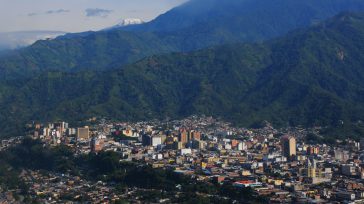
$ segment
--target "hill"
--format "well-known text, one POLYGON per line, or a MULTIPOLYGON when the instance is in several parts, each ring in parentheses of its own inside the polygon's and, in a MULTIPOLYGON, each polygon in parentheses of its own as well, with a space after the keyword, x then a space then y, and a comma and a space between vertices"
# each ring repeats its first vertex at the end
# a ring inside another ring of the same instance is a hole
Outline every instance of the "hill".
POLYGON ((186 53, 177 53, 150 57, 117 70, 102 72, 81 72, 77 73, 47 72, 29 80, 12 80, 4 82, 0 86, 0 121, 2 133, 6 133, 16 125, 19 129, 28 120, 51 120, 60 119, 73 121, 96 115, 128 120, 143 120, 152 118, 183 117, 192 114, 204 114, 222 117, 237 124, 249 126, 264 120, 272 121, 274 125, 337 126, 341 124, 356 124, 364 119, 364 55, 361 51, 364 47, 364 13, 344 13, 313 27, 293 32, 284 37, 264 43, 228 45, 186 53))
POLYGON ((210 35, 212 34, 220 35, 224 33, 231 35, 244 42, 264 40, 283 35, 295 29, 310 26, 344 11, 359 11, 363 10, 364 6, 363 2, 358 0, 351 0, 347 1, 339 0, 332 0, 328 1, 322 0, 306 0, 300 1, 278 0, 273 1, 269 0, 228 0, 224 1, 216 0, 191 0, 186 3, 167 12, 159 16, 150 22, 143 24, 130 26, 122 29, 127 30, 149 32, 173 33, 176 31, 180 33, 190 33, 192 36, 201 34, 210 35), (218 31, 223 32, 219 34, 218 31))
POLYGON ((168 44, 161 41, 154 33, 134 33, 122 31, 115 31, 111 32, 101 31, 99 32, 89 32, 82 34, 69 34, 53 40, 46 40, 38 41, 29 47, 3 55, 0 59, 0 79, 4 79, 33 76, 41 72, 54 70, 70 72, 89 70, 105 70, 117 67, 124 63, 131 62, 150 55, 165 53, 175 49, 168 44))
POLYGON ((0 59, 0 79, 9 77, 30 76, 43 71, 57 70, 61 71, 108 70, 134 62, 148 56, 173 52, 190 51, 229 43, 246 42, 258 42, 281 36, 294 29, 306 27, 333 16, 343 11, 353 11, 364 10, 364 0, 306 0, 302 1, 282 0, 228 0, 224 1, 212 0, 192 0, 187 3, 174 9, 160 16, 149 23, 105 31, 95 32, 87 32, 79 34, 71 34, 53 40, 39 41, 33 45, 0 59))
POLYGON ((56 31, 20 31, 18 32, 1 32, 0 35, 0 51, 9 50, 15 49, 23 47, 28 46, 41 39, 54 38, 58 36, 66 34, 64 33, 66 32, 56 31))

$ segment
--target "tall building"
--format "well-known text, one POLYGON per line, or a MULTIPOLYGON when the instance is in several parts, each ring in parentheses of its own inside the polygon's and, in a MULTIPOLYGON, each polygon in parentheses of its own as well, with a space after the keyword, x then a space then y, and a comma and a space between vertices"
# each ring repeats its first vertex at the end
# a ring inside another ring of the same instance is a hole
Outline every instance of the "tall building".
POLYGON ((157 147, 157 146, 162 144, 162 137, 160 136, 153 136, 152 139, 152 145, 153 147, 157 147))
POLYGON ((317 166, 316 164, 316 160, 312 158, 308 158, 306 162, 307 177, 311 178, 315 178, 316 176, 316 170, 317 166))
POLYGON ((98 152, 102 150, 103 148, 104 143, 103 140, 101 140, 95 137, 93 137, 91 141, 91 151, 94 152, 98 152))
POLYGON ((73 135, 74 137, 77 133, 77 132, 75 128, 68 128, 67 131, 67 135, 69 136, 73 135))
POLYGON ((193 131, 192 133, 191 131, 191 140, 193 140, 200 141, 201 139, 201 133, 197 131, 193 131))
POLYGON ((315 155, 319 154, 319 147, 310 146, 308 147, 307 148, 307 154, 310 155, 315 155))
POLYGON ((48 137, 50 136, 51 129, 47 128, 43 128, 43 136, 48 137))
POLYGON ((188 143, 189 139, 188 137, 188 133, 185 129, 181 131, 179 135, 179 141, 183 143, 181 144, 185 144, 188 143))
POLYGON ((239 146, 239 141, 234 139, 231 141, 231 144, 232 148, 237 148, 238 144, 239 146))
POLYGON ((77 139, 80 140, 88 140, 89 138, 89 127, 85 126, 87 127, 82 128, 78 128, 77 131, 77 139))
POLYGON ((289 159, 296 155, 296 139, 294 137, 290 136, 285 136, 281 138, 282 151, 283 155, 289 159))
POLYGON ((56 122, 58 123, 54 123, 54 128, 55 128, 63 135, 68 127, 68 123, 64 122, 56 122))
POLYGON ((346 162, 350 157, 349 151, 348 151, 341 149, 338 149, 334 150, 334 155, 336 160, 343 162, 346 162))

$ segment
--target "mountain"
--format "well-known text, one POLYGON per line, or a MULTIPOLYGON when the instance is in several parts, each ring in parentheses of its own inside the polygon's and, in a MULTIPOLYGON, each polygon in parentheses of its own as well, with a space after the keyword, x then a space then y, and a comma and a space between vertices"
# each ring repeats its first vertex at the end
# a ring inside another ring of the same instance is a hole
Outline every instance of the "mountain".
POLYGON ((226 0, 222 1, 214 0, 192 0, 160 16, 151 22, 138 25, 132 25, 105 31, 66 35, 53 40, 39 41, 27 48, 0 59, 0 78, 8 77, 30 76, 45 70, 75 71, 92 70, 107 70, 134 62, 148 56, 176 52, 183 52, 230 43, 245 42, 259 42, 281 36, 295 29, 310 26, 344 11, 351 11, 364 10, 364 0, 305 0, 301 1, 283 0, 226 0))
MULTIPOLYGON (((187 116, 191 114, 204 114, 218 116, 238 124, 248 126, 267 120, 278 126, 294 125, 317 126, 315 125, 336 127, 341 124, 357 124, 364 119, 364 45, 364 13, 343 13, 329 20, 309 28, 292 32, 283 37, 263 43, 225 45, 186 53, 177 53, 148 57, 135 63, 118 69, 105 72, 97 72, 91 71, 74 73, 56 72, 47 72, 28 80, 14 80, 2 81, 0 87, 0 129, 3 134, 10 130, 19 130, 25 122, 32 120, 53 120, 60 119, 72 121, 97 115, 110 117, 115 119, 136 120, 171 117, 175 118, 187 116)), ((351 132, 344 132, 342 136, 350 136, 351 132)))
POLYGON ((164 42, 153 33, 135 33, 123 31, 118 31, 112 32, 103 31, 99 32, 89 32, 78 34, 69 34, 53 40, 44 40, 38 41, 30 47, 9 54, 0 58, 0 80, 5 78, 7 79, 11 78, 28 77, 38 74, 43 71, 59 70, 64 71, 71 72, 89 70, 105 70, 118 67, 123 64, 136 61, 144 57, 156 54, 167 53, 175 49, 169 44, 164 42))
POLYGON ((126 18, 128 19, 123 19, 121 22, 114 26, 104 29, 106 31, 107 31, 115 29, 121 29, 128 26, 137 25, 145 23, 143 20, 136 18, 126 18))
POLYGON ((136 18, 127 18, 129 19, 124 19, 117 25, 115 26, 119 27, 123 27, 133 25, 143 24, 144 22, 143 20, 136 18))
POLYGON ((347 1, 341 0, 305 0, 301 1, 281 0, 228 0, 224 1, 218 0, 191 0, 186 3, 167 12, 161 15, 154 20, 147 23, 124 28, 124 30, 149 32, 176 33, 176 32, 187 36, 192 35, 191 39, 197 36, 204 35, 208 38, 211 34, 217 36, 222 40, 233 42, 234 39, 243 42, 260 41, 281 36, 294 29, 310 26, 344 11, 359 11, 364 9, 364 2, 359 0, 351 0, 347 1), (233 40, 223 38, 227 36, 234 37, 233 40))
POLYGON ((19 31, 17 32, 4 32, 0 33, 0 51, 5 50, 9 50, 21 48, 27 46, 28 46, 39 40, 52 39, 61 35, 65 35, 65 32, 55 31, 19 31))

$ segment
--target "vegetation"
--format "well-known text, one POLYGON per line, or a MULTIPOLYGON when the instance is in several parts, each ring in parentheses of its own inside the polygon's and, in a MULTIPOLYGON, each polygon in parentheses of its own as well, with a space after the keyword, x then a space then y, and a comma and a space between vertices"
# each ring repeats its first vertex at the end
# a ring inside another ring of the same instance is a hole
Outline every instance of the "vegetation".
POLYGON ((150 191, 143 191, 140 196, 147 202, 155 202, 162 198, 171 198, 174 202, 183 203, 189 203, 193 202, 202 203, 230 203, 227 201, 236 200, 240 202, 263 201, 254 197, 251 189, 240 190, 227 183, 221 186, 195 180, 181 174, 177 174, 170 170, 158 169, 153 169, 152 167, 130 162, 120 162, 120 155, 115 152, 102 152, 98 154, 91 153, 87 155, 74 156, 71 150, 67 146, 49 147, 45 146, 38 140, 33 140, 27 137, 21 144, 0 153, 0 163, 2 164, 0 170, 0 184, 4 189, 22 188, 25 195, 27 188, 18 178, 19 173, 24 169, 41 170, 62 173, 68 173, 72 175, 77 175, 92 181, 101 181, 116 183, 118 191, 122 191, 127 187, 138 187, 144 189, 150 189, 150 191), (179 196, 175 198, 176 192, 179 192, 179 196), (3 169, 11 167, 11 171, 3 169), (229 197, 225 200, 221 197, 229 197))
POLYGON ((230 0, 226 1, 214 0, 196 0, 174 9, 161 16, 148 24, 113 30, 96 32, 88 32, 77 34, 71 34, 52 40, 39 41, 29 47, 0 58, 0 79, 4 79, 33 76, 41 71, 64 71, 71 72, 83 70, 109 70, 141 59, 148 56, 173 52, 188 51, 229 43, 246 42, 258 42, 281 36, 294 29, 306 27, 333 16, 343 11, 364 11, 364 4, 363 0, 306 0, 302 1, 282 0, 275 1, 267 0, 230 0))
POLYGON ((360 136, 363 132, 358 124, 364 119, 364 69, 364 55, 361 51, 364 47, 364 15, 346 13, 338 16, 324 23, 305 30, 298 31, 277 40, 262 44, 229 45, 187 53, 179 53, 150 57, 121 69, 105 72, 84 72, 74 73, 48 72, 27 80, 11 80, 0 82, 0 125, 1 135, 22 134, 24 124, 32 120, 46 121, 60 119, 73 122, 94 116, 103 116, 119 120, 140 120, 170 117, 176 118, 188 116, 192 114, 203 114, 222 117, 239 125, 255 125, 262 121, 270 121, 276 126, 296 125, 333 127, 341 132, 329 132, 333 129, 327 129, 327 135, 360 136), (340 124, 345 124, 345 131, 341 128, 340 124))

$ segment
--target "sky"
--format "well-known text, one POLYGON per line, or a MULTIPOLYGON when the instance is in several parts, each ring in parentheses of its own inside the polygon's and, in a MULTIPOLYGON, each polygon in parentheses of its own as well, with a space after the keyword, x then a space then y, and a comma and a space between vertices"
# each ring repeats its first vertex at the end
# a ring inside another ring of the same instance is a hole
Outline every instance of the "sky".
POLYGON ((26 31, 33 30, 45 30, 71 32, 79 32, 91 30, 98 30, 118 24, 122 19, 133 18, 138 18, 148 22, 161 14, 176 6, 188 0, 0 0, 0 32, 26 31))

